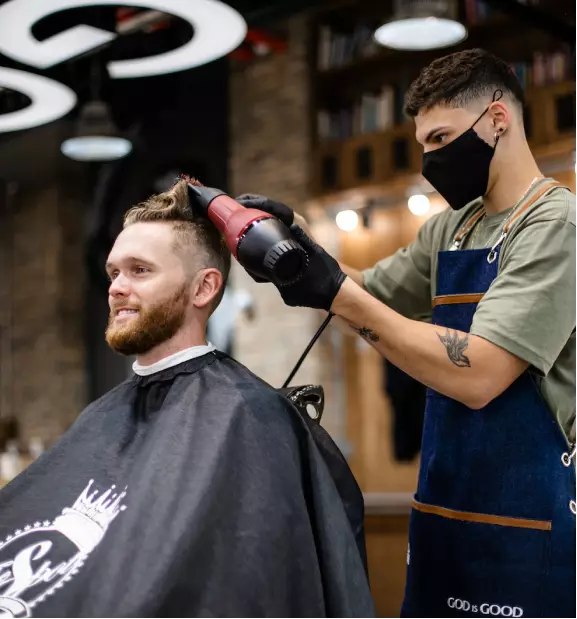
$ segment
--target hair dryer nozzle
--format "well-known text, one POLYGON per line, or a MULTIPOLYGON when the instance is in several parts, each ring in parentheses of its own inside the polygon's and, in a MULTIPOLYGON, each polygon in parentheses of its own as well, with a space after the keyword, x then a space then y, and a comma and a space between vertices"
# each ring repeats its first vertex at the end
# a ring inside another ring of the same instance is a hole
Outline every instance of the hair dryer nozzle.
POLYGON ((271 281, 280 286, 289 285, 298 280, 308 264, 308 256, 298 242, 293 239, 290 230, 279 220, 275 218, 267 218, 254 221, 250 227, 246 229, 238 244, 237 255, 239 262, 249 271, 267 281, 271 281))
POLYGON ((205 217, 209 217, 208 210, 211 203, 217 196, 226 195, 222 190, 214 188, 196 185, 189 182, 187 183, 189 202, 192 209, 202 213, 205 217))

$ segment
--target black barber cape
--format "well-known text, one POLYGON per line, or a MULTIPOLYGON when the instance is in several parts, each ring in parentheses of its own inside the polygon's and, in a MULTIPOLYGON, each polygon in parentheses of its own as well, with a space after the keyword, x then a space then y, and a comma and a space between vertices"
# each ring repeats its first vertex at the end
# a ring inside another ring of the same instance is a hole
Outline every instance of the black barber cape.
POLYGON ((320 425, 313 428, 286 398, 222 353, 211 353, 149 376, 133 376, 89 406, 63 438, 0 492, 0 616, 26 617, 375 617, 365 569, 362 524, 362 498, 346 464, 320 425))

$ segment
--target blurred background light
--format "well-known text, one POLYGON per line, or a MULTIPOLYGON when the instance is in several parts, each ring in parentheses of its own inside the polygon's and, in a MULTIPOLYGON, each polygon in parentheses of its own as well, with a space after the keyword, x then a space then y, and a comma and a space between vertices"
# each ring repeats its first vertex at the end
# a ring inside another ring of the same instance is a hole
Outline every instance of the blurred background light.
POLYGON ((416 194, 409 197, 408 202, 408 207, 411 212, 415 215, 420 216, 425 215, 430 209, 430 200, 426 195, 422 194, 416 194))
POLYGON ((357 228, 359 218, 357 212, 353 210, 344 210, 339 212, 336 216, 336 223, 338 227, 342 230, 347 232, 352 231, 357 228))

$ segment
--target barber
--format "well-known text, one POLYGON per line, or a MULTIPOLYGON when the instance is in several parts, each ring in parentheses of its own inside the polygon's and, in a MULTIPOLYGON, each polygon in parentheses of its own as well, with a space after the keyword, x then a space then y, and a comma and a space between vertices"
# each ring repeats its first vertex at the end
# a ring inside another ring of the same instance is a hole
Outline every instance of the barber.
POLYGON ((309 254, 309 266, 298 283, 278 289, 286 304, 328 310, 341 318, 392 363, 428 387, 419 481, 411 517, 406 591, 402 616, 481 616, 486 608, 495 616, 575 617, 575 195, 542 175, 528 146, 523 123, 524 92, 506 62, 482 50, 469 50, 440 58, 424 69, 407 92, 404 111, 415 120, 417 141, 423 146, 423 175, 452 207, 426 221, 413 244, 361 273, 338 263, 305 233, 306 223, 288 207, 263 196, 246 195, 236 199, 283 219, 309 254), (432 323, 415 320, 429 314, 432 323))

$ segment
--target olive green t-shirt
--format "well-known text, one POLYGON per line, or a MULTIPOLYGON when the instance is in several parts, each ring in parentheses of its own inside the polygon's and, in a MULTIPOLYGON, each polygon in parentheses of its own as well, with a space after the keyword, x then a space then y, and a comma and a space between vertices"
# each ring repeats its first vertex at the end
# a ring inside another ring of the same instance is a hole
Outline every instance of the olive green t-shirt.
MULTIPOLYGON (((575 196, 568 188, 558 187, 546 193, 514 221, 500 251, 498 275, 476 309, 470 332, 497 345, 529 363, 545 402, 570 441, 575 442, 575 304, 576 282, 575 245, 575 196)), ((448 209, 430 218, 420 229, 416 239, 409 247, 402 249, 363 272, 364 285, 368 292, 407 318, 431 321, 431 302, 436 293, 438 251, 449 249, 455 235, 474 213, 482 207, 482 200, 478 199, 459 211, 448 209)), ((482 217, 464 241, 463 250, 491 247, 499 238, 506 220, 513 208, 495 215, 482 217)), ((525 199, 530 199, 549 178, 536 183, 525 199)))

